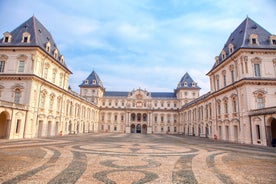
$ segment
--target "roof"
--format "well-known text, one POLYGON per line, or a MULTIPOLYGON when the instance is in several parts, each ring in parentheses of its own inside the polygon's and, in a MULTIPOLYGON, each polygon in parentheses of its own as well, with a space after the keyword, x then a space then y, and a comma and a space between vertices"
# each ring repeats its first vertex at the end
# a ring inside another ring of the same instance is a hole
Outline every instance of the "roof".
POLYGON ((12 36, 12 38, 10 42, 3 42, 3 37, 0 41, 0 47, 7 46, 37 46, 39 47, 50 55, 68 70, 70 69, 68 69, 63 61, 61 63, 61 58, 62 56, 59 51, 55 42, 50 32, 44 27, 42 23, 41 23, 36 19, 37 18, 33 16, 30 18, 15 29, 11 32, 5 32, 12 36), (28 32, 30 35, 30 42, 26 43, 22 41, 22 37, 24 32, 28 32), (46 52, 46 43, 50 42, 50 52, 46 52), (55 59, 54 55, 54 52, 57 48, 57 56, 55 59))
POLYGON ((251 19, 251 18, 247 17, 231 34, 225 44, 221 52, 218 57, 218 61, 216 61, 211 70, 211 71, 226 60, 228 58, 236 51, 242 48, 246 48, 271 49, 276 49, 276 45, 274 45, 270 44, 270 36, 272 36, 272 34, 270 33, 261 26, 251 19), (258 35, 258 44, 250 44, 250 35, 251 35, 254 34, 258 35), (235 49, 230 54, 229 47, 230 43, 231 44, 235 47, 232 48, 235 49), (224 51, 227 57, 223 58, 222 55, 222 51, 224 51))
POLYGON ((130 92, 126 92, 114 91, 106 91, 104 94, 104 96, 108 96, 119 97, 127 97, 129 93, 130 92))
POLYGON ((198 87, 196 82, 192 79, 188 72, 186 72, 178 84, 177 89, 181 89, 185 88, 189 89, 193 88, 191 89, 200 89, 200 87, 198 87))
MULTIPOLYGON (((176 98, 176 94, 175 93, 165 92, 152 92, 148 94, 153 98, 176 98)), ((115 91, 106 91, 104 94, 105 97, 128 97, 131 92, 115 91)))
POLYGON ((79 85, 79 87, 100 87, 104 88, 103 85, 103 84, 100 78, 96 72, 95 71, 91 71, 93 72, 86 78, 87 79, 83 81, 82 84, 79 85))
POLYGON ((151 95, 153 98, 176 98, 176 94, 172 92, 152 92, 151 95))

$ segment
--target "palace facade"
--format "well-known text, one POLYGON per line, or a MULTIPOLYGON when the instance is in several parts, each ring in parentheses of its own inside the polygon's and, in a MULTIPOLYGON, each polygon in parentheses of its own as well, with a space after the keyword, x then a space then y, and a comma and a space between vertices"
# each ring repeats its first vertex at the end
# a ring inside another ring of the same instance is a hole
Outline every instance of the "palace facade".
POLYGON ((199 96, 200 88, 187 72, 183 76, 172 92, 151 92, 139 88, 131 91, 107 91, 97 73, 93 71, 80 85, 80 95, 69 88, 69 78, 72 73, 65 63, 64 57, 60 52, 49 31, 33 16, 11 32, 5 32, 0 42, 0 138, 17 139, 74 134, 94 132, 142 133, 147 134, 183 134, 240 143, 270 146, 276 144, 276 36, 271 34, 251 19, 247 17, 231 34, 208 74, 210 81, 210 93, 199 96))

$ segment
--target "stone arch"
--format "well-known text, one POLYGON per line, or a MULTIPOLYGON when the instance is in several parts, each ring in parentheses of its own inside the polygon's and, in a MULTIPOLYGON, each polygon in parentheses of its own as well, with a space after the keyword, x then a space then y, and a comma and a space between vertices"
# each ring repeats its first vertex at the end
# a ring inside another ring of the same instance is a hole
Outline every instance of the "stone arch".
POLYGON ((0 113, 0 138, 7 138, 9 136, 10 122, 10 116, 8 112, 6 111, 4 111, 0 113))
POLYGON ((268 146, 271 146, 276 147, 276 118, 274 117, 270 117, 269 119, 268 117, 266 129, 267 131, 266 130, 267 134, 267 142, 268 146))

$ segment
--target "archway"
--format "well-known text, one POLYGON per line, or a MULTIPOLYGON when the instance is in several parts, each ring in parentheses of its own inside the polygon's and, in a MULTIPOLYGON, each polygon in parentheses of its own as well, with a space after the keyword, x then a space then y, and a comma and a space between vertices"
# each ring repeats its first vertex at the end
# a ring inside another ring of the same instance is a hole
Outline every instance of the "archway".
POLYGON ((137 124, 136 129, 136 133, 141 133, 141 125, 139 124, 137 124))
POLYGON ((7 138, 8 134, 8 126, 9 128, 8 123, 8 114, 6 112, 2 112, 0 115, 0 138, 7 138))
POLYGON ((135 133, 135 125, 133 123, 131 126, 131 133, 135 133))
POLYGON ((142 129, 142 134, 147 134, 147 125, 145 124, 143 124, 142 129))
POLYGON ((276 120, 274 117, 271 121, 271 145, 274 147, 276 147, 276 120))

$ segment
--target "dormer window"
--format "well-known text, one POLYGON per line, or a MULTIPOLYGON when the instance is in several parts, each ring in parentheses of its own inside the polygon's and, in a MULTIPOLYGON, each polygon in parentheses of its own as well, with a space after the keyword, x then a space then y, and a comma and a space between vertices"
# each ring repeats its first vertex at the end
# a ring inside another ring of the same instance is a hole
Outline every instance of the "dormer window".
POLYGON ((187 82, 184 82, 184 86, 187 87, 187 82))
POLYGON ((217 56, 216 55, 215 59, 217 66, 219 63, 219 57, 217 56))
POLYGON ((85 80, 85 84, 88 84, 88 80, 85 80))
POLYGON ((226 57, 226 52, 223 50, 221 53, 222 60, 224 60, 226 57))
POLYGON ((229 48, 229 52, 230 54, 233 53, 234 49, 234 45, 230 43, 228 47, 229 48))
POLYGON ((58 50, 56 48, 54 51, 54 58, 57 59, 58 57, 58 50))
POLYGON ((258 45, 259 44, 258 39, 258 35, 254 34, 251 34, 250 37, 250 44, 254 45, 258 45))
POLYGON ((29 43, 30 41, 30 33, 26 32, 25 31, 22 35, 22 41, 21 42, 25 43, 29 43))
POLYGON ((49 52, 50 52, 50 47, 51 45, 49 41, 46 43, 46 51, 49 52))
POLYGON ((63 63, 64 63, 64 56, 62 54, 60 57, 60 62, 63 63))
POLYGON ((193 82, 192 85, 192 87, 195 87, 195 82, 193 82))
POLYGON ((270 38, 270 44, 272 45, 276 45, 276 35, 271 35, 270 38))
POLYGON ((96 84, 96 80, 93 80, 92 83, 93 84, 95 85, 96 84))
POLYGON ((10 33, 6 32, 5 34, 4 32, 4 37, 2 43, 10 43, 11 41, 12 36, 11 35, 10 33))

